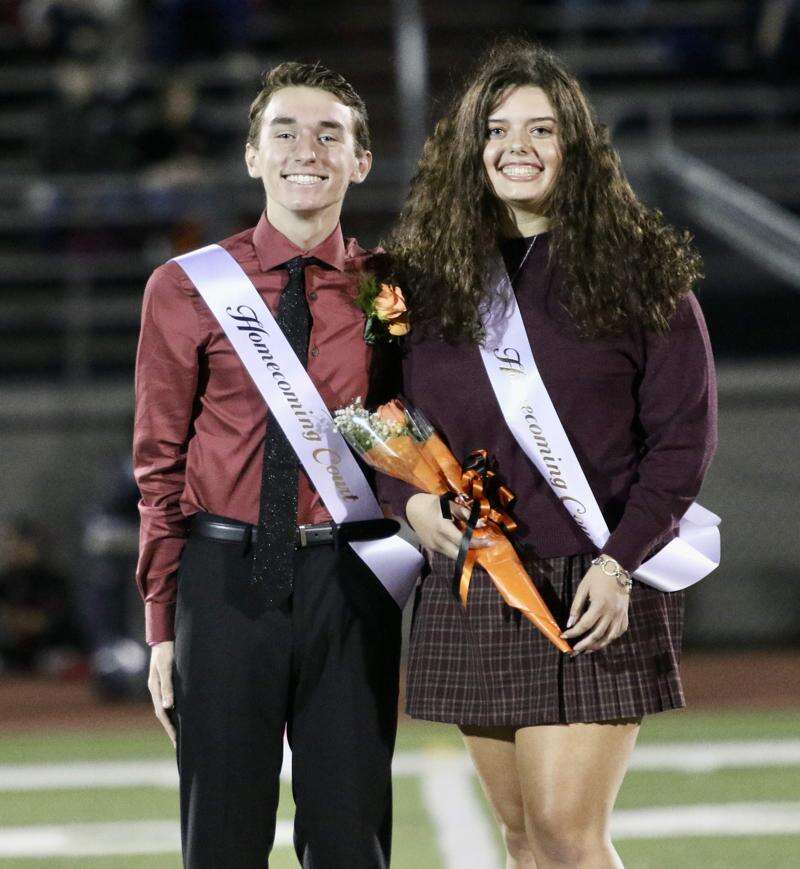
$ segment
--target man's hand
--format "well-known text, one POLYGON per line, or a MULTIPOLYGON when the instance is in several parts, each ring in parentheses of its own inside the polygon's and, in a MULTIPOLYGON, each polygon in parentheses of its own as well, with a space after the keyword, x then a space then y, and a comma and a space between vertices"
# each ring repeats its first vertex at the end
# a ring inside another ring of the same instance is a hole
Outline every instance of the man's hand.
POLYGON ((606 574, 599 566, 593 565, 587 572, 579 585, 572 605, 568 622, 568 629, 562 633, 562 637, 568 639, 585 635, 581 641, 574 646, 575 653, 596 651, 606 646, 625 632, 628 627, 628 611, 630 594, 619 586, 615 578, 606 574), (589 605, 585 613, 581 614, 588 600, 589 605))
POLYGON ((152 646, 149 671, 148 684, 156 715, 171 741, 176 748, 176 732, 168 713, 173 707, 174 699, 172 678, 174 658, 174 641, 164 641, 152 646))
MULTIPOLYGON (((463 531, 458 528, 453 520, 442 518, 439 496, 422 493, 418 493, 410 497, 406 506, 406 517, 425 548, 436 551, 454 560, 457 559, 463 531)), ((466 508, 455 504, 450 504, 453 514, 465 520, 470 516, 466 508)), ((488 540, 474 538, 470 542, 470 548, 481 548, 492 545, 488 540)))

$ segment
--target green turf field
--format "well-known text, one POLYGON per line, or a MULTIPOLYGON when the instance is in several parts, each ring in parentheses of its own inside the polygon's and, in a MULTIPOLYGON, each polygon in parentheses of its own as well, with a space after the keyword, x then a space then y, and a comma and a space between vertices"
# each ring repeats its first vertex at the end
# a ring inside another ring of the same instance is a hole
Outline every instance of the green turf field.
MULTIPOLYGON (((653 717, 643 727, 636 759, 618 800, 616 844, 630 869, 800 867, 800 714, 782 713, 719 714, 675 713, 653 717)), ((177 799, 170 749, 154 724, 152 731, 85 736, 68 732, 5 737, 0 742, 0 868, 131 867, 154 869, 180 866, 176 842, 177 799), (141 853, 123 855, 125 848, 141 853)), ((395 785, 394 868, 399 869, 492 869, 503 865, 497 836, 455 730, 445 726, 415 724, 402 727, 398 739, 395 785)), ((277 846, 270 864, 278 869, 297 865, 290 846, 292 807, 289 785, 284 781, 277 846)))

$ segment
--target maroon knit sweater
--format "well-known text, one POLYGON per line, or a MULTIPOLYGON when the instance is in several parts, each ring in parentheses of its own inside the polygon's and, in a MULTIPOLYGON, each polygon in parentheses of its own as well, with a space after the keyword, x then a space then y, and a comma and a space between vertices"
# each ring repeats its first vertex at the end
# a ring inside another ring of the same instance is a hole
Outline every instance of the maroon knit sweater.
MULTIPOLYGON (((518 302, 540 373, 612 534, 603 550, 632 572, 646 557, 675 536, 677 523, 697 494, 717 444, 716 382, 710 342, 701 309, 693 293, 682 300, 666 334, 658 335, 636 328, 619 337, 597 340, 581 339, 558 298, 560 283, 557 269, 548 267, 548 235, 540 235, 514 282, 518 302)), ((499 476, 518 497, 512 513, 520 524, 514 539, 545 558, 591 552, 595 548, 570 517, 507 429, 476 347, 468 344, 452 345, 411 332, 403 365, 403 393, 408 400, 423 411, 461 461, 473 449, 485 448, 495 460, 499 476)), ((415 489, 381 474, 378 483, 379 498, 398 515, 405 515, 405 503, 415 489)), ((513 276, 530 240, 522 239, 504 244, 502 253, 513 276)))

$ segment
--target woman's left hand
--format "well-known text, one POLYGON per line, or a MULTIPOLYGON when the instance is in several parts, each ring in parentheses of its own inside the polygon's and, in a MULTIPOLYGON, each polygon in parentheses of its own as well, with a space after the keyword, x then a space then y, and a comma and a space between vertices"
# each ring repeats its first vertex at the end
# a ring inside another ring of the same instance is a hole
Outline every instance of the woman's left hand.
POLYGON ((592 565, 580 583, 573 601, 568 622, 568 629, 561 634, 562 638, 569 639, 585 635, 581 641, 573 646, 575 654, 596 651, 603 648, 623 634, 628 629, 628 611, 630 594, 619 585, 615 577, 607 575, 598 565, 592 565), (583 611, 588 601, 588 608, 583 611))

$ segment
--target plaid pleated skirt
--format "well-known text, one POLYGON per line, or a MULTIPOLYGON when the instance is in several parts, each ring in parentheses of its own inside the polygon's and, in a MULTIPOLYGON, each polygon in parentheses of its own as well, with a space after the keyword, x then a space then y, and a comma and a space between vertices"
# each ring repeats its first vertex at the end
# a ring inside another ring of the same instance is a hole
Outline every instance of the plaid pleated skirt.
MULTIPOLYGON (((683 592, 664 593, 635 581, 631 596, 628 631, 604 649, 572 658, 558 651, 524 616, 505 603, 486 572, 477 565, 472 575, 466 610, 454 592, 453 578, 454 562, 439 553, 429 553, 430 572, 417 586, 407 673, 407 713, 416 718, 465 725, 495 727, 618 721, 685 706, 679 670, 684 598, 683 592)), ((591 564, 591 554, 543 559, 523 555, 525 566, 558 623, 565 627, 575 590, 591 564)))

